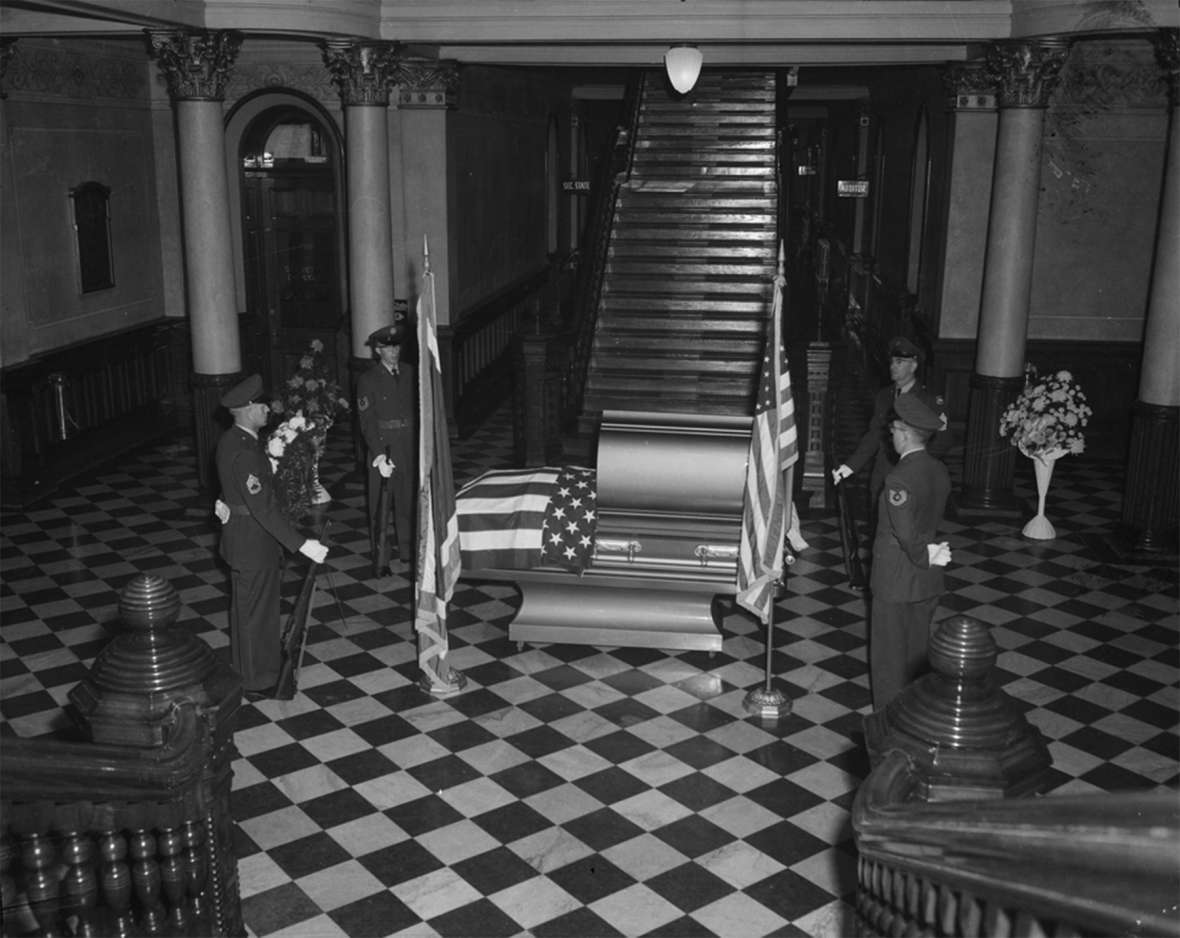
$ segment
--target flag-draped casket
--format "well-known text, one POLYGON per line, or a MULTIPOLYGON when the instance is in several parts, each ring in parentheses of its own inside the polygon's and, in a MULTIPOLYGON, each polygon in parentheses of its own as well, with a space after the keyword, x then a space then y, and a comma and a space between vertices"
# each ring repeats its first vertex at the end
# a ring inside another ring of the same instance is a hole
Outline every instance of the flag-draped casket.
POLYGON ((750 428, 750 417, 645 412, 606 411, 600 429, 595 467, 549 467, 485 474, 460 491, 457 500, 464 577, 516 581, 522 593, 521 608, 508 629, 511 640, 710 650, 720 650, 722 638, 714 605, 715 596, 734 594, 750 428))

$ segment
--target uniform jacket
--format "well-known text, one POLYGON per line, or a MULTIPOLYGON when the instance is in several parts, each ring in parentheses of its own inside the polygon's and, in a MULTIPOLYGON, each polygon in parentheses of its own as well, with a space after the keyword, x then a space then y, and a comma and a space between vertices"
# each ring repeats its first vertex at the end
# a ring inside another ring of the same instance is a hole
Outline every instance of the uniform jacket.
POLYGON ((221 436, 216 449, 216 465, 221 487, 221 498, 230 506, 231 516, 221 530, 220 554, 233 569, 263 569, 281 564, 283 547, 293 552, 298 550, 305 539, 286 518, 275 495, 271 466, 260 441, 241 427, 234 425, 221 436))
POLYGON ((401 469, 403 461, 412 458, 412 449, 417 443, 417 379, 415 366, 404 362, 399 364, 399 372, 395 377, 381 362, 377 362, 358 377, 357 388, 358 419, 362 435, 372 457, 384 453, 387 445, 393 448, 393 459, 401 469), (398 447, 411 447, 410 455, 398 456, 398 447), (395 427, 389 426, 390 422, 403 424, 395 427))
MULTIPOLYGON (((875 489, 896 462, 896 454, 890 441, 889 426, 894 397, 894 385, 890 384, 880 389, 875 395, 873 412, 868 428, 854 451, 844 462, 856 473, 873 461, 872 480, 871 488, 875 489)), ((905 393, 918 395, 933 411, 945 418, 946 409, 943 397, 931 393, 922 385, 915 382, 905 393)), ((941 455, 949 447, 945 428, 934 434, 927 444, 927 449, 935 456, 941 455)))
POLYGON ((943 568, 929 565, 927 545, 938 541, 937 530, 941 522, 950 490, 949 474, 942 462, 923 450, 908 452, 888 474, 878 502, 878 523, 873 549, 871 583, 874 599, 889 602, 915 602, 940 596, 944 589, 943 568))

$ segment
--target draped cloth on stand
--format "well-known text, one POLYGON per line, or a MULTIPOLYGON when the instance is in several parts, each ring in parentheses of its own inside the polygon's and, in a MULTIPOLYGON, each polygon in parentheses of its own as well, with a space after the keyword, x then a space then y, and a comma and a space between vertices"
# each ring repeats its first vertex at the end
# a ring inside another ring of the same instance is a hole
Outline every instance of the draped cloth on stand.
POLYGON ((466 684, 466 677, 446 662, 449 646, 447 623, 447 608, 461 571, 455 496, 436 325, 434 275, 430 268, 428 246, 424 240, 423 280, 417 305, 417 333, 419 356, 419 438, 418 549, 415 589, 415 628, 418 638, 420 686, 429 693, 442 698, 460 692, 466 684))

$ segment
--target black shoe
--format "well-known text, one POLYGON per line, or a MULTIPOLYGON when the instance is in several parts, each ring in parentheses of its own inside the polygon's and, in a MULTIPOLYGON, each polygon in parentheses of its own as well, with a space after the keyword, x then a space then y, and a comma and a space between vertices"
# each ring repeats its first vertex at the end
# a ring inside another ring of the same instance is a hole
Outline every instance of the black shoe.
POLYGON ((257 690, 248 689, 243 691, 243 696, 245 700, 251 703, 273 698, 277 689, 274 685, 265 689, 257 690))

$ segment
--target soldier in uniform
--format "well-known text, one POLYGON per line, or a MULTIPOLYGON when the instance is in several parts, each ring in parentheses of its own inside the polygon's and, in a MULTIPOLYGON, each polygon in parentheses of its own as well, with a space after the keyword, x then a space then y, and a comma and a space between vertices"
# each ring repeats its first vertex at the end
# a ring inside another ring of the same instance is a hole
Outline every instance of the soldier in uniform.
POLYGON ((946 466, 926 451, 926 443, 941 426, 941 417, 916 395, 904 393, 894 404, 896 417, 890 421, 891 441, 899 460, 886 477, 878 504, 879 519, 874 542, 870 587, 872 592, 869 643, 870 685, 874 709, 881 710, 925 669, 932 620, 944 587, 943 567, 952 560, 948 542, 935 540, 951 488, 946 466))
POLYGON ((832 479, 837 485, 873 461, 869 485, 870 509, 876 505, 885 477, 898 458, 890 442, 889 422, 896 399, 903 395, 915 395, 940 417, 940 425, 928 449, 937 456, 945 451, 947 419, 942 397, 930 393, 916 378, 922 358, 919 348, 908 338, 898 337, 892 340, 889 347, 891 384, 880 389, 875 396, 873 413, 868 428, 851 456, 832 471, 832 479))
POLYGON ((404 314, 396 313, 394 324, 375 330, 367 340, 378 360, 357 379, 357 407, 360 429, 367 449, 368 485, 368 503, 372 547, 375 558, 380 525, 390 520, 378 518, 381 479, 390 478, 396 539, 390 538, 390 559, 404 558, 413 561, 415 544, 414 515, 416 479, 417 412, 417 376, 415 366, 401 359, 408 329, 404 314))
POLYGON ((324 561, 328 548, 318 540, 305 538, 288 522, 274 494, 271 465, 258 435, 270 415, 260 376, 253 374, 228 391, 219 402, 233 415, 234 425, 221 436, 216 449, 216 464, 221 490, 223 525, 219 552, 231 569, 231 593, 229 613, 230 639, 233 667, 241 675, 247 698, 253 700, 272 695, 281 665, 280 587, 283 549, 300 552, 318 564, 324 561))

